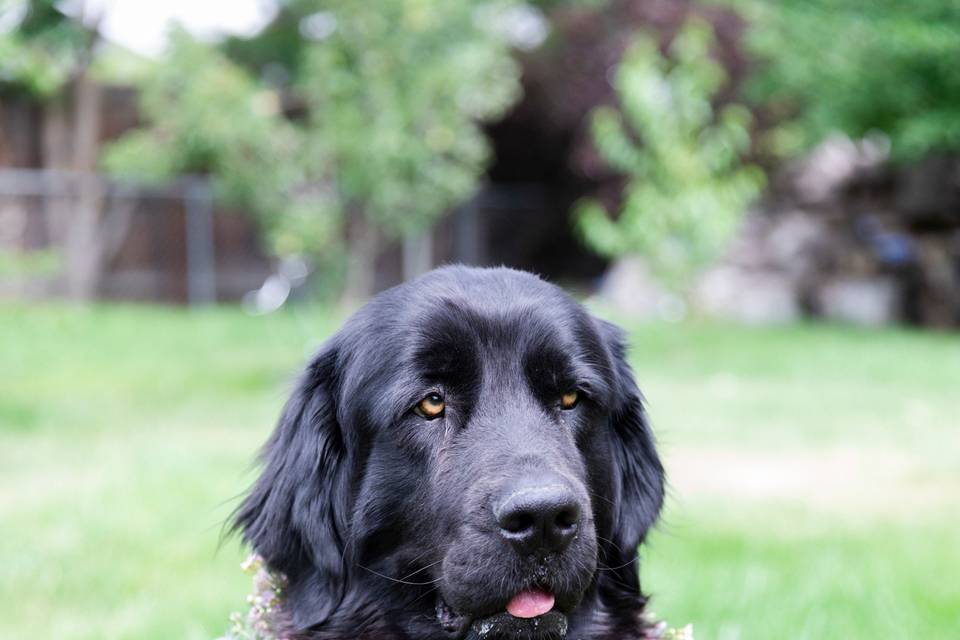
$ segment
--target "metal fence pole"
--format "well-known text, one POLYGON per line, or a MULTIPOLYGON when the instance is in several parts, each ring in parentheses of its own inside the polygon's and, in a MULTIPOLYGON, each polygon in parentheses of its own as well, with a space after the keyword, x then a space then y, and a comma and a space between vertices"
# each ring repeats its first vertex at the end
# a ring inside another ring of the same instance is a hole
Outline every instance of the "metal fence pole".
POLYGON ((209 181, 202 178, 189 179, 185 186, 186 237, 187 261, 188 295, 189 304, 193 307, 216 303, 215 247, 213 223, 213 195, 209 181))

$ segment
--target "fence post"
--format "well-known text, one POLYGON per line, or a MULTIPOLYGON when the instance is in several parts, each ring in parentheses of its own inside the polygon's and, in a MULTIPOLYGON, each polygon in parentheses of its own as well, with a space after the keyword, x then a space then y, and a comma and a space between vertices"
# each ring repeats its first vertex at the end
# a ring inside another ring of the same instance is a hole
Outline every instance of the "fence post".
POLYGON ((189 178, 185 186, 186 238, 187 260, 188 296, 189 304, 194 307, 216 303, 215 245, 213 223, 213 196, 209 181, 204 178, 189 178))

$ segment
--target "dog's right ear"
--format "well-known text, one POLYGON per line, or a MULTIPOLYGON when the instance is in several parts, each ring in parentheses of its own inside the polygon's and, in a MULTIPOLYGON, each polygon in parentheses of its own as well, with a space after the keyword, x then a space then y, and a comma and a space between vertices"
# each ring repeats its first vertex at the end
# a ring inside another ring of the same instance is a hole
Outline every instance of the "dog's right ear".
POLYGON ((336 393, 336 349, 329 344, 311 363, 298 382, 294 392, 284 407, 279 423, 261 451, 262 473, 234 515, 232 525, 271 568, 285 574, 289 581, 286 595, 296 628, 304 629, 322 622, 336 607, 342 597, 346 578, 343 558, 348 510, 348 463, 343 434, 337 420, 336 393))
POLYGON ((638 566, 638 548, 659 516, 664 496, 664 471, 656 449, 653 435, 644 406, 644 401, 626 357, 625 336, 623 330, 608 322, 598 320, 598 329, 605 342, 611 358, 611 382, 612 392, 610 424, 610 449, 612 528, 603 534, 604 543, 601 548, 601 560, 606 566, 598 580, 601 596, 612 611, 642 610, 646 600, 640 589, 638 566))

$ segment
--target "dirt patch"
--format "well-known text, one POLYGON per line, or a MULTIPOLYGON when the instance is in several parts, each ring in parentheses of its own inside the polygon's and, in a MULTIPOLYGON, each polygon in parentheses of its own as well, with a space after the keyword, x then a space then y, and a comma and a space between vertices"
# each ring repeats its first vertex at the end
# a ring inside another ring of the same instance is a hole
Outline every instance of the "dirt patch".
POLYGON ((930 466, 917 456, 908 456, 895 451, 864 448, 840 447, 816 451, 783 452, 734 450, 714 448, 678 448, 665 453, 665 460, 673 496, 681 501, 705 498, 753 502, 786 501, 810 508, 902 517, 928 509, 954 505, 960 500, 960 466, 949 468, 930 466))

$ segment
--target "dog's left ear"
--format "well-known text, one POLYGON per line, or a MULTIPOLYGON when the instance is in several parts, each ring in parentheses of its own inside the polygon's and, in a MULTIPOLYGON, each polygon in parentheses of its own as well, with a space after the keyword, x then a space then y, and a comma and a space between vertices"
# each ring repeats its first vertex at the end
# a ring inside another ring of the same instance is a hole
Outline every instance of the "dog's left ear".
POLYGON ((598 320, 599 329, 611 358, 612 396, 610 427, 611 482, 613 509, 609 539, 603 547, 601 560, 606 566, 601 573, 600 588, 610 597, 632 600, 641 597, 637 563, 637 550, 659 515, 664 495, 664 471, 656 450, 643 399, 626 358, 624 332, 611 323, 598 320))
POLYGON ((282 572, 289 579, 286 596, 295 628, 304 629, 321 623, 336 609, 345 589, 344 549, 349 509, 349 463, 342 430, 337 420, 335 347, 329 343, 311 362, 297 384, 273 433, 261 452, 263 468, 259 478, 233 516, 233 526, 272 569, 282 572))

